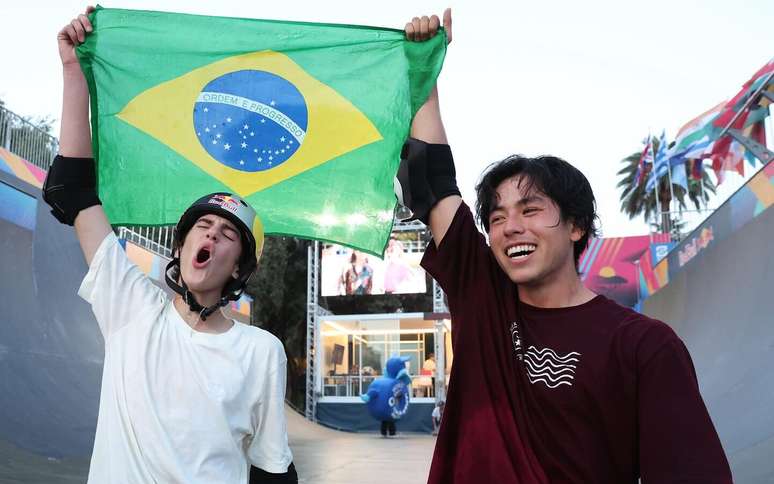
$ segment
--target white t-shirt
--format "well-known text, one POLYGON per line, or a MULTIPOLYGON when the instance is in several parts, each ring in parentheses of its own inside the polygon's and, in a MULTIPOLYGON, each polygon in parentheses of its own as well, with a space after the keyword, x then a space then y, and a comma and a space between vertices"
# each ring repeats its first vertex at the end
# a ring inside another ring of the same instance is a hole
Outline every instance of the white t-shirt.
POLYGON ((439 420, 441 419, 441 411, 439 406, 435 406, 431 414, 431 417, 436 419, 439 420))
POLYGON ((105 341, 105 356, 97 428, 89 475, 89 484, 118 483, 248 483, 250 463, 271 473, 285 473, 293 458, 288 446, 284 401, 286 378, 286 356, 279 340, 266 331, 237 322, 226 333, 210 334, 194 331, 180 316, 168 295, 128 260, 115 235, 111 233, 101 242, 78 294, 91 304, 105 341))

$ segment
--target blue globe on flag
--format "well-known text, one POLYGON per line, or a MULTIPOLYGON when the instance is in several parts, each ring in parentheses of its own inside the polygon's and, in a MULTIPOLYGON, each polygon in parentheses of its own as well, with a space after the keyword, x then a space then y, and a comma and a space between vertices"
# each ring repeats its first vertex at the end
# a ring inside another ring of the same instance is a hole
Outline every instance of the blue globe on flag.
POLYGON ((206 151, 217 161, 233 169, 248 172, 255 172, 269 170, 287 161, 298 149, 305 139, 308 122, 308 111, 304 98, 295 86, 281 77, 268 72, 256 70, 240 70, 223 75, 208 83, 201 91, 194 106, 194 127, 198 140, 206 151))

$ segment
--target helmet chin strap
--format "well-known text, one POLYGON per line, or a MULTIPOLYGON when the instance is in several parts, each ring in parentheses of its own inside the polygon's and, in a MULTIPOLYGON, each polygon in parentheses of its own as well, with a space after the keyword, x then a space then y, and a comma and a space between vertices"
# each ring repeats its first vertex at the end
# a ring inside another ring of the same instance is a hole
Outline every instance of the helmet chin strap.
POLYGON ((196 299, 194 295, 188 288, 180 273, 179 258, 173 258, 167 266, 165 273, 165 278, 168 285, 173 291, 180 295, 191 311, 199 314, 199 318, 204 321, 218 309, 227 305, 230 299, 223 295, 217 303, 207 307, 202 306, 196 299), (177 283, 178 276, 182 284, 177 283))

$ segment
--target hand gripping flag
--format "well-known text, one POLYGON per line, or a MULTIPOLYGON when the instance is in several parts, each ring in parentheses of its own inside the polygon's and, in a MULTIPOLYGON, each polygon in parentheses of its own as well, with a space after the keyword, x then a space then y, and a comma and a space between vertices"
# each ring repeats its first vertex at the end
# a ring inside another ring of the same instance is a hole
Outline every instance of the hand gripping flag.
POLYGON ((209 192, 225 191, 239 194, 254 207, 269 234, 280 234, 337 242, 381 255, 389 237, 395 203, 393 180, 413 116, 426 99, 440 71, 446 47, 443 33, 426 42, 408 42, 401 30, 340 25, 242 19, 98 8, 91 18, 95 30, 76 51, 90 87, 94 149, 98 164, 99 195, 113 225, 173 225, 190 202, 209 192))

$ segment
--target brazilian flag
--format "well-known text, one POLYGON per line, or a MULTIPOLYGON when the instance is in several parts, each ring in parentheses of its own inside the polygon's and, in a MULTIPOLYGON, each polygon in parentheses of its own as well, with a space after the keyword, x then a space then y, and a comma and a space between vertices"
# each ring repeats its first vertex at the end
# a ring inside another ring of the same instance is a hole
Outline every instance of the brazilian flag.
POLYGON ((393 179, 413 116, 426 99, 440 71, 446 51, 445 34, 424 42, 408 42, 401 30, 356 26, 214 17, 158 12, 99 8, 90 16, 95 30, 76 51, 90 87, 94 151, 98 164, 99 195, 113 225, 174 225, 187 206, 205 193, 224 191, 239 194, 254 206, 267 232, 342 243, 375 254, 381 254, 389 237, 396 201, 393 192, 393 179))

